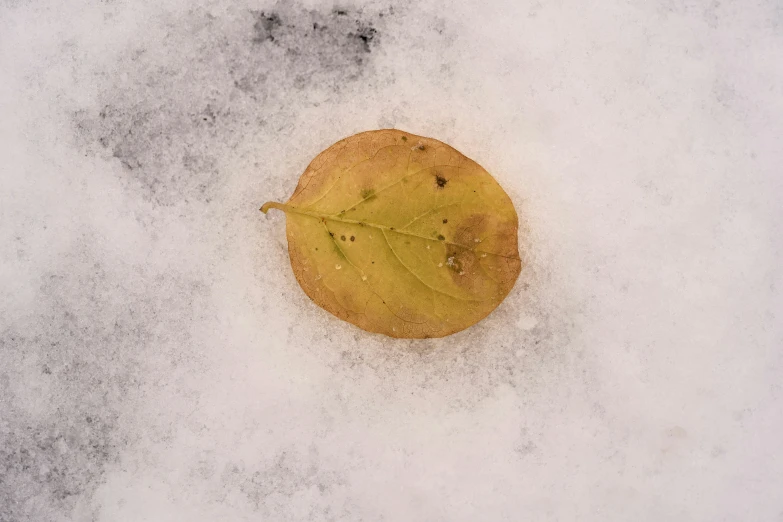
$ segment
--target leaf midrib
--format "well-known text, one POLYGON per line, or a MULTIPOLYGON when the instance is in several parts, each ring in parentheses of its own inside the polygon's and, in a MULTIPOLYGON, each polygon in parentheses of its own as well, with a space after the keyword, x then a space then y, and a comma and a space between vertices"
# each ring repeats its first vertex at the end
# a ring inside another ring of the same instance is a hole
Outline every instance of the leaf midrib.
POLYGON ((262 212, 267 213, 270 208, 274 208, 284 212, 307 216, 316 219, 326 220, 362 226, 366 226, 384 231, 387 231, 419 238, 437 243, 442 243, 466 249, 471 251, 505 258, 518 260, 518 256, 510 256, 474 248, 473 247, 445 240, 435 239, 385 225, 359 220, 351 219, 304 209, 291 205, 275 202, 267 202, 261 208, 262 212))

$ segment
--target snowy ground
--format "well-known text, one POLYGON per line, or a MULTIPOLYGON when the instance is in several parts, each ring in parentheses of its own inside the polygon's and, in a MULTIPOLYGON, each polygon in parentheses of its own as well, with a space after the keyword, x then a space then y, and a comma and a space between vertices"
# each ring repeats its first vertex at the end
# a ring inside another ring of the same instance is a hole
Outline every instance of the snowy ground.
POLYGON ((783 279, 783 11, 776 0, 730 2, 432 1, 316 3, 0 0, 0 521, 517 521, 783 521, 783 279), (287 258, 283 215, 258 213, 261 202, 287 199, 310 158, 332 143, 357 131, 394 127, 446 141, 486 167, 510 193, 530 233, 522 238, 529 264, 508 299, 486 321, 439 341, 394 341, 358 330, 314 306, 296 284, 287 258))

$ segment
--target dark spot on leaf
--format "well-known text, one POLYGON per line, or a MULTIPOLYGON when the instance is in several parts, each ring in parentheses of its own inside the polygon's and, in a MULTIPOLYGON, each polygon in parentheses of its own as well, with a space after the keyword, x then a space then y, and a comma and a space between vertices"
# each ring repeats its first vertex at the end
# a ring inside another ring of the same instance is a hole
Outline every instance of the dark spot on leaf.
POLYGON ((390 227, 390 230, 393 231, 395 230, 394 227, 390 227))
POLYGON ((334 233, 330 232, 329 231, 329 235, 332 237, 334 237, 334 233))
POLYGON ((375 197, 375 189, 371 188, 367 188, 361 190, 360 194, 362 198, 362 199, 367 200, 374 199, 375 197))
POLYGON ((442 176, 440 175, 436 175, 436 183, 439 188, 444 188, 448 182, 448 180, 442 176))
POLYGON ((448 219, 444 218, 442 221, 443 225, 444 224, 448 223, 448 219))
POLYGON ((442 234, 439 234, 437 237, 437 239, 442 241, 446 239, 445 238, 442 234))
POLYGON ((401 137, 402 141, 407 141, 407 137, 405 136, 403 136, 401 137))
POLYGON ((419 144, 416 148, 421 151, 425 150, 426 148, 427 147, 423 144, 419 144))
POLYGON ((350 239, 351 242, 355 241, 355 236, 351 236, 350 239))
POLYGON ((347 240, 346 239, 346 236, 345 235, 341 235, 340 239, 343 241, 347 240))

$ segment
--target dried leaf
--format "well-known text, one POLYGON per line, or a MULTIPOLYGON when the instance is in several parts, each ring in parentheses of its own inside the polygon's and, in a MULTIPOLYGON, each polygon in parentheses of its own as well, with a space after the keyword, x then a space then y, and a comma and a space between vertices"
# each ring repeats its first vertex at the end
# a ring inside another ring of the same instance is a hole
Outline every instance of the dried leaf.
POLYGON ((465 329, 487 316, 509 293, 521 270, 517 239, 518 219, 511 200, 489 173, 455 149, 439 141, 396 130, 383 130, 360 133, 338 142, 318 155, 307 168, 288 203, 267 202, 261 210, 276 208, 286 212, 289 256, 298 282, 311 299, 331 313, 366 330, 404 338, 441 337, 465 329))

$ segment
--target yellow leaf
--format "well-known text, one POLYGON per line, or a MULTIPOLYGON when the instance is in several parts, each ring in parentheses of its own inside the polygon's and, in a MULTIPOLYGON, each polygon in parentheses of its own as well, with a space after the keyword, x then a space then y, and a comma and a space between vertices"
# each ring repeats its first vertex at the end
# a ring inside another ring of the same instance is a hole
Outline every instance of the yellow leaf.
POLYGON ((441 337, 467 328, 487 316, 509 293, 521 270, 517 238, 518 218, 510 198, 486 170, 453 148, 437 140, 395 130, 382 130, 360 133, 338 142, 319 154, 305 170, 292 197, 284 204, 269 201, 260 209, 265 213, 272 207, 287 213, 287 238, 291 264, 299 284, 314 302, 338 317, 366 330, 403 338, 441 337))

